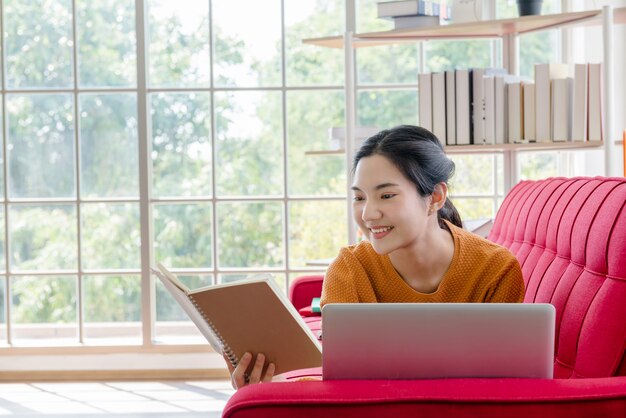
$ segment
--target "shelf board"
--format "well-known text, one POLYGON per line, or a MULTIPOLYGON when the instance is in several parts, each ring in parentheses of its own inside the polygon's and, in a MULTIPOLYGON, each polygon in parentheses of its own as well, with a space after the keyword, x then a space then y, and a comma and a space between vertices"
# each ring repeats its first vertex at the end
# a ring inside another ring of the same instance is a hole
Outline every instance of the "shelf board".
POLYGON ((510 151, 564 151, 599 148, 603 146, 603 141, 582 141, 580 142, 545 142, 523 143, 496 144, 460 145, 444 146, 444 148, 447 154, 480 153, 486 153, 510 151))
MULTIPOLYGON (((601 24, 602 10, 591 10, 587 11, 544 15, 525 16, 517 18, 443 25, 435 27, 395 30, 367 33, 354 34, 353 44, 356 48, 372 46, 414 42, 419 40, 440 39, 475 38, 494 38, 509 34, 521 34, 554 28, 560 28, 572 26, 588 26, 601 24)), ((302 43, 333 48, 343 48, 343 36, 328 37, 305 39, 302 43)), ((613 9, 615 23, 626 23, 626 7, 613 9)))
POLYGON ((315 150, 305 151, 305 155, 333 155, 344 154, 346 150, 342 149, 338 149, 334 150, 315 150))
MULTIPOLYGON (((564 151, 599 148, 603 145, 603 141, 587 141, 583 142, 550 142, 528 143, 500 144, 470 145, 453 145, 444 147, 446 154, 452 154, 485 153, 495 153, 507 151, 564 151)), ((342 148, 337 150, 317 150, 304 152, 307 155, 336 155, 346 153, 342 148)))

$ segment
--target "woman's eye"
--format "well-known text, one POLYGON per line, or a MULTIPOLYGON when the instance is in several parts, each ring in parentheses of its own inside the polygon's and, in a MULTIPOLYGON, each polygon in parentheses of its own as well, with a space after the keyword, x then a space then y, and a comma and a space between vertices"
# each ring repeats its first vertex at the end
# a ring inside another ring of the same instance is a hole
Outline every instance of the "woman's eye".
POLYGON ((364 198, 360 196, 354 196, 354 199, 353 199, 355 202, 364 200, 364 198))
POLYGON ((381 197, 384 199, 389 199, 395 196, 394 194, 383 194, 381 197))

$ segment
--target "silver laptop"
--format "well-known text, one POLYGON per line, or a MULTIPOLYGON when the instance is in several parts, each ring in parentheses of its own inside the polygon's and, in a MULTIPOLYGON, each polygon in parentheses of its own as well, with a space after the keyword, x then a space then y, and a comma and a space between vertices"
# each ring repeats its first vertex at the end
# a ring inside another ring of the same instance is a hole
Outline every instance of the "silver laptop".
POLYGON ((326 304, 322 310, 323 336, 323 380, 349 379, 405 379, 482 377, 553 378, 554 356, 555 310, 551 304, 429 303, 386 304, 326 304))

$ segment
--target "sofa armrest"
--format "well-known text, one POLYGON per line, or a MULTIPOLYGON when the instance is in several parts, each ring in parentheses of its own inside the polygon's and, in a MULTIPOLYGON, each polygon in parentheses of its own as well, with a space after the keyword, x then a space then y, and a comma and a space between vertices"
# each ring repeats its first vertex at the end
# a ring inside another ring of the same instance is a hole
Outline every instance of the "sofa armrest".
POLYGON ((448 416, 461 417, 515 417, 543 416, 572 418, 595 416, 623 418, 626 414, 626 377, 619 377, 584 379, 451 379, 427 380, 372 380, 297 382, 259 384, 242 388, 230 398, 223 412, 223 417, 231 418, 264 417, 345 417, 386 416, 397 418, 448 416))
POLYGON ((310 275, 308 276, 301 276, 294 279, 290 286, 288 295, 289 299, 297 310, 308 307, 310 307, 313 298, 321 296, 323 279, 324 275, 310 275))

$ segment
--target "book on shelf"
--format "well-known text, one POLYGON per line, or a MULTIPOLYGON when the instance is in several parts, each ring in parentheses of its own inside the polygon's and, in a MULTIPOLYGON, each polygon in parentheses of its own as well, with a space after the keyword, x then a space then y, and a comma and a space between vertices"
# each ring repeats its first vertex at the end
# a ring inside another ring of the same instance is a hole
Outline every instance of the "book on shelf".
POLYGON ((572 123, 572 78, 552 79, 552 107, 551 111, 552 117, 551 121, 552 141, 557 142, 571 141, 572 123))
POLYGON ((588 68, 588 141, 603 141, 603 129, 602 125, 603 115, 603 96, 602 91, 603 87, 602 74, 602 65, 599 63, 589 63, 588 68))
POLYGON ((523 88, 523 105, 524 123, 523 138, 525 141, 534 142, 536 139, 536 135, 535 131, 536 127, 535 114, 536 114, 535 107, 535 87, 534 83, 524 83, 523 88))
POLYGON ((535 119, 536 123, 536 137, 537 141, 550 141, 553 136, 551 130, 551 111, 552 107, 551 96, 551 80, 558 79, 562 79, 568 77, 568 68, 566 64, 558 64, 553 63, 549 64, 535 64, 535 105, 536 115, 535 119))
POLYGON ((484 77, 488 75, 502 74, 506 74, 506 70, 499 68, 474 68, 471 70, 472 78, 472 107, 473 143, 478 144, 487 143, 485 132, 485 105, 486 107, 484 88, 484 77))
POLYGON ((456 109, 456 145, 468 145, 472 143, 471 99, 472 95, 471 91, 472 85, 470 81, 470 70, 462 69, 457 69, 455 72, 456 109))
POLYGON ((417 15, 428 16, 440 16, 440 4, 432 1, 424 0, 399 0, 395 1, 377 2, 377 14, 378 18, 391 18, 401 16, 413 16, 417 15))
POLYGON ((455 77, 455 71, 445 71, 446 93, 446 145, 456 145, 456 100, 455 77))
POLYGON ((508 102, 506 85, 505 80, 505 76, 501 75, 494 76, 495 112, 495 144, 503 144, 508 142, 508 115, 507 110, 508 102))
POLYGON ((495 98, 495 77, 492 75, 488 75, 483 78, 484 104, 485 102, 484 111, 484 142, 487 144, 494 144, 495 142, 496 117, 495 98))
POLYGON ((588 87, 588 64, 575 64, 574 69, 573 94, 572 136, 572 141, 587 141, 587 117, 588 87))
POLYGON ((269 277, 252 278, 237 282, 215 285, 191 290, 179 279, 165 267, 157 263, 157 268, 151 269, 209 342, 216 352, 223 354, 235 368, 244 352, 263 353, 268 361, 275 364, 277 374, 299 369, 320 367, 322 363, 321 345, 281 290, 269 277))
POLYGON ((431 73, 418 73, 418 93, 419 98, 418 100, 419 110, 419 122, 420 126, 431 131, 433 130, 432 95, 432 80, 431 73))
POLYGON ((446 96, 445 73, 441 72, 432 73, 432 118, 433 134, 438 138, 442 145, 446 145, 446 96))
POLYGON ((518 143, 522 142, 523 136, 523 124, 524 120, 523 113, 523 96, 522 81, 514 81, 507 84, 508 110, 508 121, 509 133, 508 138, 510 143, 518 143))
POLYGON ((439 26, 440 20, 438 16, 427 16, 417 15, 415 16, 398 16, 393 18, 394 29, 414 29, 419 28, 434 27, 439 26))

